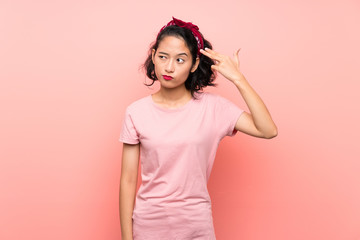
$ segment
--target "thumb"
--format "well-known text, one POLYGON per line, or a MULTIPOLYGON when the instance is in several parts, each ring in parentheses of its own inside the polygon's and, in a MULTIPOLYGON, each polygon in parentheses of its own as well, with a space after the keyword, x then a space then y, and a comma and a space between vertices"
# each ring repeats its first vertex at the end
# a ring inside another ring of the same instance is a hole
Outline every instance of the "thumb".
POLYGON ((214 70, 218 71, 219 70, 219 66, 213 65, 211 65, 211 68, 214 72, 214 70))

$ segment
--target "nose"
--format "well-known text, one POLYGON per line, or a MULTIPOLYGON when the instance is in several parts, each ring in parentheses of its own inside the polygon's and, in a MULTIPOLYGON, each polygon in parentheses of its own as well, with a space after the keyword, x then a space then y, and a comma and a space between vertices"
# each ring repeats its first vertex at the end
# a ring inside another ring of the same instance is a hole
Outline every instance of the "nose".
POLYGON ((165 71, 170 73, 174 72, 175 68, 174 60, 173 59, 169 59, 167 62, 166 66, 165 67, 165 71))

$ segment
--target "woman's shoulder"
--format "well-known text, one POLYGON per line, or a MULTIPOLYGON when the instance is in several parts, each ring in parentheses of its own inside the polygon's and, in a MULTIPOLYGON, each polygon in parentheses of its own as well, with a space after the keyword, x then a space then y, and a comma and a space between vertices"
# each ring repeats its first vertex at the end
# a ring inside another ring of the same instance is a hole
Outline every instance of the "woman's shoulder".
POLYGON ((204 93, 203 95, 206 102, 211 105, 216 106, 226 106, 233 103, 232 101, 227 98, 220 95, 216 93, 208 92, 202 92, 204 93))
POLYGON ((149 102, 149 97, 150 99, 151 95, 147 95, 147 96, 142 97, 135 100, 127 106, 127 110, 136 111, 140 111, 145 108, 146 108, 149 102))
POLYGON ((203 97, 208 101, 215 101, 219 99, 220 98, 224 98, 219 95, 215 93, 209 92, 202 92, 201 95, 203 97))

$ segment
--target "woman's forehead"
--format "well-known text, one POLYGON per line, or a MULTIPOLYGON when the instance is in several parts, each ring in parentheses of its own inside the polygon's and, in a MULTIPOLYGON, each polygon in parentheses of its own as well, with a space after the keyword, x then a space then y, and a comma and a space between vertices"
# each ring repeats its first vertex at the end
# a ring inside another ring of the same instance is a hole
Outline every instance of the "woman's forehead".
POLYGON ((181 37, 169 36, 167 36, 163 38, 159 44, 158 49, 158 51, 166 52, 174 54, 178 54, 185 53, 190 54, 190 51, 185 42, 181 37))

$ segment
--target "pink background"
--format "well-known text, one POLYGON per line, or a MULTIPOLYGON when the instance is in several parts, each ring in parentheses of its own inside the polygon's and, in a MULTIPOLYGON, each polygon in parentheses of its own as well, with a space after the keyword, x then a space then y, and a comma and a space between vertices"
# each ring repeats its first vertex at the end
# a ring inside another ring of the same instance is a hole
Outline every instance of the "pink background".
MULTIPOLYGON (((130 103, 157 90, 158 84, 151 88, 144 87, 145 76, 138 69, 158 31, 172 16, 195 23, 217 51, 230 55, 240 46, 241 71, 266 103, 279 129, 279 136, 270 140, 258 139, 239 133, 233 138, 226 137, 220 144, 208 187, 212 198, 215 229, 218 239, 275 240, 360 240, 360 148, 358 143, 360 115, 359 110, 360 3, 354 0, 330 1, 258 1, 200 1, 186 0, 173 2, 167 1, 59 1, 17 1, 3 0, 0 4, 0 107, 1 111, 0 138, 0 239, 88 239, 120 239, 120 227, 118 205, 122 145, 118 140, 125 108, 130 103)), ((246 105, 234 85, 220 76, 216 81, 220 87, 205 89, 225 97, 247 110, 246 105)))

